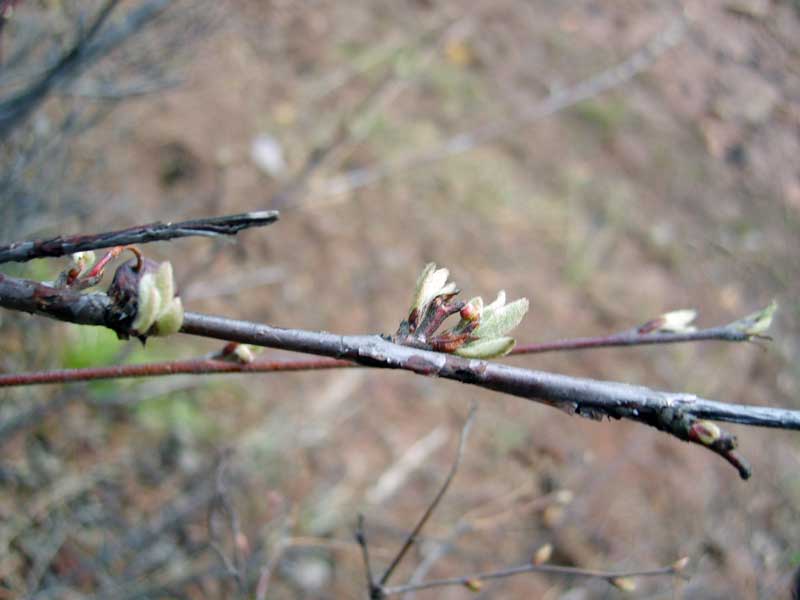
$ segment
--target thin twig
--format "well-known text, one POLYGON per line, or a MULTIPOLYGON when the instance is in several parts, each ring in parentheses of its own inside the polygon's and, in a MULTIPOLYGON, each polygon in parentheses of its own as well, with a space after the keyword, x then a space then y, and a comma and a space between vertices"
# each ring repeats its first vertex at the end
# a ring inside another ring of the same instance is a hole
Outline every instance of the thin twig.
POLYGON ((651 345, 707 341, 747 342, 752 340, 753 336, 726 326, 720 326, 683 333, 655 332, 642 333, 636 328, 623 332, 606 336, 586 337, 560 340, 551 342, 516 346, 510 355, 523 355, 562 351, 616 347, 651 345))
POLYGON ((375 582, 371 565, 365 526, 365 518, 363 514, 358 514, 355 536, 356 541, 361 550, 365 573, 367 588, 369 592, 369 597, 373 600, 381 598, 380 592, 380 588, 375 582))
POLYGON ((473 402, 461 432, 456 456, 447 477, 437 494, 405 541, 395 557, 387 568, 379 581, 379 586, 384 587, 409 550, 416 541, 420 533, 443 498, 455 476, 459 467, 463 454, 466 441, 477 411, 477 404, 473 402))
POLYGON ((0 374, 0 388, 5 387, 128 378, 151 377, 187 374, 195 375, 216 374, 286 372, 320 370, 356 367, 360 366, 349 361, 324 358, 285 360, 261 360, 250 363, 239 363, 213 358, 192 359, 136 364, 54 370, 29 373, 18 373, 0 374))
MULTIPOLYGON (((114 379, 165 376, 185 374, 193 375, 284 372, 360 367, 351 361, 322 358, 313 358, 290 360, 261 360, 248 363, 240 363, 209 357, 204 358, 126 365, 49 370, 25 373, 0 374, 0 387, 7 387, 114 379)), ((614 347, 653 345, 707 341, 745 342, 752 341, 753 336, 740 329, 726 325, 682 333, 657 332, 641 333, 641 328, 635 328, 615 334, 604 336, 571 338, 548 342, 516 346, 508 355, 511 356, 614 347)))
POLYGON ((431 588, 460 585, 465 586, 473 586, 478 582, 489 580, 506 578, 520 574, 537 572, 550 573, 571 576, 598 578, 604 579, 610 582, 617 579, 671 575, 675 575, 679 572, 674 565, 648 570, 616 571, 606 571, 583 569, 575 567, 542 564, 538 565, 530 563, 525 565, 465 576, 432 580, 426 582, 383 588, 384 596, 394 595, 431 588))
POLYGON ((13 262, 22 262, 37 258, 62 256, 81 251, 167 240, 191 236, 200 236, 213 237, 225 235, 234 235, 247 228, 266 226, 277 221, 279 215, 277 211, 256 211, 242 214, 192 220, 174 223, 157 222, 116 231, 85 235, 60 236, 46 240, 22 241, 0 246, 0 263, 13 262))

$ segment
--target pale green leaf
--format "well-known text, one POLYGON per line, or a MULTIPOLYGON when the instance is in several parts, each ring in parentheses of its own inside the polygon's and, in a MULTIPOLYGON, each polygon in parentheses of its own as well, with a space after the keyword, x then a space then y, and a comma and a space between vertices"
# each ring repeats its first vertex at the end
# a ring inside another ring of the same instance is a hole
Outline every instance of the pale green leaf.
POLYGON ((484 314, 490 315, 497 310, 504 306, 506 302, 506 294, 505 290, 500 290, 496 299, 491 303, 485 306, 484 310, 484 314))
POLYGON ((669 312, 660 316, 661 323, 657 331, 676 333, 687 333, 697 330, 691 324, 697 316, 697 311, 692 309, 683 309, 669 312))
POLYGON ((501 337, 490 339, 479 339, 464 345, 455 351, 456 354, 465 358, 479 358, 481 359, 492 358, 506 355, 512 350, 515 344, 515 340, 510 337, 501 337))
POLYGON ((155 335, 162 336, 167 336, 176 333, 180 330, 183 321, 184 313, 181 298, 177 297, 172 299, 161 313, 159 314, 155 323, 155 335))
POLYGON ((155 276, 155 283, 158 290, 164 303, 168 302, 174 297, 175 293, 173 270, 170 262, 167 261, 160 264, 155 276))
POLYGON ((412 310, 420 307, 422 296, 422 292, 426 282, 431 274, 436 270, 436 263, 428 263, 423 269, 416 282, 412 306, 412 310))
POLYGON ((146 333, 152 326, 161 310, 162 299, 159 291, 156 286, 154 276, 150 273, 146 273, 140 278, 137 291, 138 298, 137 311, 136 316, 132 324, 132 329, 142 334, 146 333))
POLYGON ((728 326, 747 335, 752 336, 762 335, 768 330, 772 323, 773 318, 778 308, 777 302, 774 299, 768 306, 763 309, 734 322, 728 326))
POLYGON ((488 339, 495 338, 503 336, 515 328, 521 322, 528 310, 529 306, 529 302, 525 297, 508 304, 500 307, 490 312, 488 306, 484 310, 480 324, 473 334, 477 337, 488 339))

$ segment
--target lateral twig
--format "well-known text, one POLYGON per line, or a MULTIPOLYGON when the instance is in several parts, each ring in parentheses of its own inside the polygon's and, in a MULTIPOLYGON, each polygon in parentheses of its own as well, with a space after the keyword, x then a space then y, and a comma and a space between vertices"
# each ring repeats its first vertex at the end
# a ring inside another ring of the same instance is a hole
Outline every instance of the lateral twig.
POLYGON ((442 486, 413 529, 409 534, 395 557, 385 571, 378 583, 382 589, 405 557, 408 551, 416 542, 420 533, 442 500, 457 472, 462 458, 467 438, 477 411, 477 404, 473 402, 460 434, 459 443, 456 455, 450 470, 442 486))
POLYGON ((510 355, 523 355, 562 351, 616 347, 651 345, 706 341, 749 342, 754 336, 727 326, 720 326, 683 333, 656 332, 642 333, 636 328, 615 334, 604 336, 575 338, 535 344, 521 345, 514 348, 510 355))
POLYGON ((115 231, 86 235, 60 236, 46 240, 22 241, 0 246, 0 263, 13 262, 23 262, 37 258, 62 256, 81 251, 167 240, 191 236, 200 236, 213 237, 225 235, 234 235, 247 228, 266 226, 278 220, 279 215, 278 211, 256 211, 241 214, 192 220, 174 223, 157 222, 115 231))
MULTIPOLYGON (((22 373, 0 374, 0 387, 7 387, 127 378, 151 377, 187 374, 195 375, 249 373, 261 373, 351 368, 361 366, 350 361, 325 358, 310 358, 290 360, 260 360, 247 363, 234 362, 215 357, 168 361, 139 364, 50 370, 22 373)), ((652 345, 706 341, 749 342, 754 337, 769 339, 764 336, 754 336, 730 324, 683 333, 656 332, 642 333, 642 326, 606 336, 571 338, 556 341, 516 346, 508 356, 617 347, 652 345)))
POLYGON ((16 373, 0 374, 0 388, 5 387, 128 378, 151 377, 187 374, 196 375, 238 373, 263 373, 322 370, 358 367, 359 365, 349 361, 324 358, 285 360, 260 360, 249 363, 239 363, 213 358, 199 358, 193 359, 134 364, 55 370, 27 373, 16 373))
POLYGON ((616 580, 638 577, 676 575, 681 572, 674 564, 669 566, 646 570, 616 571, 607 571, 584 569, 573 567, 543 564, 539 565, 531 563, 514 567, 464 576, 432 580, 425 582, 389 587, 382 589, 384 596, 396 595, 409 592, 440 587, 460 585, 476 589, 482 581, 506 578, 521 574, 539 572, 571 576, 587 577, 604 579, 612 583, 616 580))

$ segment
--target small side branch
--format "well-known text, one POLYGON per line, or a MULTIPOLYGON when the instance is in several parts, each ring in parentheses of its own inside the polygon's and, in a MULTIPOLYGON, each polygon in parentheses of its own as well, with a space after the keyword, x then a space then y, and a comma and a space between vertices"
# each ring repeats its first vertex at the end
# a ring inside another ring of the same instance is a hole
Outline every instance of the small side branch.
POLYGON ((453 586, 462 586, 474 591, 480 591, 482 582, 497 579, 503 579, 522 574, 539 572, 578 577, 586 577, 604 579, 610 583, 619 587, 629 586, 628 579, 636 577, 644 577, 678 575, 681 570, 681 565, 676 563, 670 566, 646 570, 618 571, 602 571, 555 565, 545 565, 529 564, 465 576, 432 580, 426 582, 383 588, 383 597, 434 588, 453 586))
POLYGON ((638 328, 607 336, 588 337, 560 340, 550 342, 517 346, 510 354, 515 355, 523 355, 562 351, 567 351, 613 347, 617 347, 670 344, 703 341, 715 341, 742 342, 751 341, 754 336, 743 331, 734 329, 728 326, 720 326, 683 333, 657 332, 641 333, 638 328))
POLYGON ((62 256, 82 251, 167 240, 184 237, 195 236, 213 237, 227 235, 234 235, 245 229, 270 225, 278 220, 279 215, 278 211, 257 211, 241 214, 171 223, 157 222, 116 231, 85 235, 61 236, 46 240, 22 241, 0 246, 0 263, 13 262, 23 262, 37 258, 62 256))
POLYGON ((456 457, 442 486, 412 531, 408 536, 395 557, 385 571, 378 584, 381 588, 383 595, 385 595, 384 587, 410 549, 416 542, 421 532, 440 503, 456 475, 462 459, 468 435, 477 411, 477 405, 473 402, 466 420, 461 431, 456 457))
POLYGON ((136 364, 113 365, 109 366, 54 370, 28 373, 16 373, 0 374, 0 388, 42 384, 64 383, 129 378, 147 378, 160 376, 187 375, 230 374, 236 373, 247 374, 323 370, 355 367, 359 366, 349 361, 325 358, 286 360, 260 360, 247 363, 234 362, 217 358, 198 358, 192 359, 136 364))

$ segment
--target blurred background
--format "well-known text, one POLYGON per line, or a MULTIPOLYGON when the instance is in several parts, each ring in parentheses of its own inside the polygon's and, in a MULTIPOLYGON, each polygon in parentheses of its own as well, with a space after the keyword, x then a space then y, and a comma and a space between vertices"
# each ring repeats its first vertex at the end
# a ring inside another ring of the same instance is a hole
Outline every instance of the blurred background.
MULTIPOLYGON (((225 241, 196 238, 146 246, 148 255, 172 261, 186 309, 284 326, 344 333, 393 332, 408 310, 416 276, 427 261, 446 266, 466 295, 529 297, 532 308, 515 336, 524 343, 616 332, 673 309, 697 308, 701 327, 726 323, 777 300, 781 306, 768 344, 719 343, 591 351, 504 359, 516 365, 694 393, 721 401, 798 408, 800 298, 800 5, 792 0, 582 1, 289 1, 125 0, 91 29, 106 2, 3 0, 0 45, 0 241, 123 228, 134 224, 279 208, 281 222, 225 241), (80 39, 82 52, 43 89, 37 84, 80 39)), ((789 575, 800 563, 800 436, 785 432, 732 427, 756 474, 746 483, 718 457, 636 424, 584 421, 526 401, 414 375, 353 369, 320 373, 163 378, 0 390, 0 598, 365 598, 363 565, 352 535, 358 513, 365 514, 374 564, 385 566, 448 475, 471 400, 480 406, 458 475, 395 582, 460 575, 526 563, 538 547, 553 544, 553 563, 599 569, 651 568, 691 556, 690 579, 642 578, 628 594, 602 581, 534 573, 489 583, 478 593, 457 587, 415 593, 414 598, 789 598, 789 575)), ((219 343, 182 336, 121 343, 111 332, 0 312, 0 370, 10 372, 195 357, 217 350, 219 343)), ((66 259, 2 266, 3 272, 44 280, 55 278, 66 259)))

